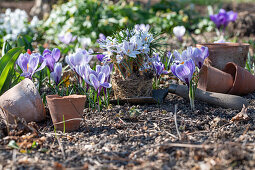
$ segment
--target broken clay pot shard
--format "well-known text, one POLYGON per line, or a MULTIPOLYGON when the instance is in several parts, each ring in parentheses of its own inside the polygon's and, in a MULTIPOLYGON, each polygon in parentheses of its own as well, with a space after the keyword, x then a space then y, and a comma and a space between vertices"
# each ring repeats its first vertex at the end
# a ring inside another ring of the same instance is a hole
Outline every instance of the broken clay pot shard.
MULTIPOLYGON (((196 89, 195 96, 195 100, 197 100, 209 103, 210 104, 218 106, 225 108, 230 108, 240 110, 243 108, 243 105, 248 106, 248 102, 243 98, 239 96, 227 94, 217 93, 212 92, 208 92, 198 89, 196 89)), ((169 92, 172 93, 176 94, 182 97, 187 99, 189 98, 188 93, 189 92, 188 87, 183 85, 179 85, 171 84, 169 87, 169 92)))
POLYGON ((223 70, 225 66, 228 62, 233 62, 242 67, 245 67, 246 62, 249 49, 249 44, 245 43, 207 43, 203 44, 199 44, 195 45, 199 48, 201 48, 203 46, 204 46, 208 47, 209 55, 205 60, 204 64, 206 65, 210 65, 221 70, 223 70))
POLYGON ((230 94, 239 95, 245 95, 255 91, 255 76, 250 73, 250 72, 234 63, 230 62, 231 63, 227 63, 224 69, 225 72, 231 74, 234 80, 234 82, 232 88, 230 89, 228 93, 230 94))
POLYGON ((81 120, 82 120, 82 115, 84 108, 86 100, 86 96, 84 95, 74 95, 66 96, 62 97, 57 95, 50 95, 46 96, 47 103, 49 108, 51 117, 54 125, 57 130, 61 130, 62 131, 64 130, 68 132, 76 130, 79 128, 81 120))
POLYGON ((33 82, 29 79, 27 78, 22 81, 7 91, 1 96, 0 97, 0 106, 4 109, 0 109, 0 113, 1 117, 3 117, 7 124, 8 123, 14 123, 15 119, 12 115, 16 116, 20 118, 24 118, 25 121, 28 122, 34 121, 37 122, 41 121, 45 119, 46 115, 43 102, 39 93, 33 82))
POLYGON ((202 90, 207 91, 221 93, 226 93, 230 90, 233 85, 233 79, 232 75, 229 74, 211 66, 209 66, 203 65, 202 69, 200 71, 199 75, 198 88, 202 90))

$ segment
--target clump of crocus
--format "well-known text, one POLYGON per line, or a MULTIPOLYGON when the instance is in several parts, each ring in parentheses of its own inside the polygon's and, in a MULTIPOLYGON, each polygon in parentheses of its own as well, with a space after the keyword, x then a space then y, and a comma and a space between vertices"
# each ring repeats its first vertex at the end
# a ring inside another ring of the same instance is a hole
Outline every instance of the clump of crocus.
POLYGON ((67 44, 71 44, 70 43, 75 41, 77 37, 72 35, 72 33, 68 32, 66 33, 61 33, 58 37, 59 40, 63 43, 69 45, 67 44))
POLYGON ((54 67, 54 71, 50 73, 51 78, 56 82, 54 83, 58 86, 61 80, 62 68, 62 63, 55 63, 54 67))
POLYGON ((197 84, 197 82, 194 82, 196 78, 194 75, 195 71, 201 69, 205 59, 209 56, 208 49, 207 47, 196 48, 192 47, 189 47, 180 54, 176 49, 173 54, 175 58, 174 59, 174 63, 171 67, 171 69, 172 73, 182 81, 188 85, 189 91, 190 105, 192 110, 194 110, 195 106, 194 105, 195 92, 197 84), (195 68, 197 67, 198 69, 195 68))
MULTIPOLYGON (((89 64, 87 63, 85 64, 84 62, 84 64, 77 66, 76 69, 77 74, 84 80, 87 85, 86 93, 89 89, 91 86, 95 91, 96 93, 96 99, 94 98, 93 101, 97 100, 98 102, 98 107, 100 111, 100 104, 99 99, 100 101, 100 95, 103 88, 104 92, 103 90, 105 98, 106 97, 108 97, 107 91, 106 89, 111 87, 110 80, 110 75, 112 70, 112 66, 110 65, 106 65, 102 66, 100 65, 96 65, 96 70, 91 69, 89 64)), ((93 98, 95 95, 92 96, 93 98)))
POLYGON ((21 54, 17 60, 17 63, 23 72, 21 75, 22 76, 27 78, 32 79, 32 76, 37 72, 43 69, 46 65, 46 61, 44 60, 40 66, 39 68, 40 61, 39 63, 41 55, 38 53, 32 53, 31 55, 28 53, 23 53, 25 54, 21 54))
POLYGON ((230 22, 234 22, 237 18, 237 13, 236 13, 232 11, 228 11, 228 12, 223 9, 220 9, 218 14, 210 15, 210 19, 214 22, 216 26, 219 31, 223 31, 222 32, 223 35, 227 26, 230 22))
POLYGON ((144 74, 141 72, 147 71, 152 68, 156 69, 157 74, 160 74, 161 68, 158 68, 162 65, 156 62, 154 68, 152 65, 153 61, 153 54, 156 50, 156 45, 159 44, 153 35, 150 31, 150 25, 141 24, 139 25, 135 25, 134 29, 129 29, 123 30, 116 34, 112 37, 103 37, 99 38, 98 42, 100 46, 104 51, 101 55, 96 56, 101 62, 106 63, 113 63, 117 70, 121 73, 122 77, 126 78, 133 74, 135 75, 144 74))
POLYGON ((181 43, 183 41, 183 37, 185 33, 186 30, 184 26, 177 26, 173 28, 173 32, 174 34, 181 43))

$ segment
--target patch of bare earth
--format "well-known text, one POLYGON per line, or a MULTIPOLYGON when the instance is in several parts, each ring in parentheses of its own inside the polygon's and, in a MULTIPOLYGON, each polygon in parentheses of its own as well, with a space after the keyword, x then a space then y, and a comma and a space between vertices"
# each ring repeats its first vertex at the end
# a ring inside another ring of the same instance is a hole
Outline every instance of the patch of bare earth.
POLYGON ((75 132, 69 133, 54 132, 50 118, 39 124, 39 134, 26 133, 24 136, 3 136, 0 140, 0 161, 2 167, 8 169, 12 167, 20 169, 26 168, 39 169, 73 168, 84 169, 90 168, 103 169, 161 169, 165 168, 180 169, 201 169, 204 167, 209 167, 213 169, 221 169, 229 167, 231 169, 252 169, 255 165, 255 131, 254 121, 255 93, 245 96, 250 104, 248 110, 249 120, 232 122, 231 119, 239 112, 238 110, 224 109, 201 102, 195 102, 197 109, 193 112, 190 111, 188 101, 171 94, 168 95, 166 101, 160 105, 146 105, 136 106, 137 116, 132 118, 128 116, 131 105, 121 106, 113 106, 100 112, 94 111, 84 110, 84 119, 79 130, 75 132), (10 149, 7 145, 10 140, 15 140, 21 149, 10 149), (176 119, 179 132, 177 133, 174 115, 174 106, 178 103, 177 115, 176 119), (33 141, 37 141, 37 146, 32 147, 33 141))

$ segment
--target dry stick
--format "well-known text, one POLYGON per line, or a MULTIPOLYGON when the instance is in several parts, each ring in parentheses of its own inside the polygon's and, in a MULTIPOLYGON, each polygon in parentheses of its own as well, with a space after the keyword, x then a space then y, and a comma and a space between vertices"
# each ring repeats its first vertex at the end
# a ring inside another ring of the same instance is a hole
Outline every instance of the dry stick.
POLYGON ((78 157, 83 155, 84 153, 85 152, 81 152, 65 160, 65 163, 72 161, 78 157))
POLYGON ((176 139, 178 139, 178 137, 173 134, 170 133, 166 131, 163 132, 165 132, 169 135, 176 139))
POLYGON ((66 157, 63 146, 58 136, 56 136, 57 140, 59 144, 59 146, 61 150, 64 160, 66 160, 66 157))
POLYGON ((175 124, 177 133, 179 137, 179 140, 181 140, 181 136, 179 130, 178 131, 177 117, 177 106, 179 105, 175 104, 175 108, 174 117, 175 124))
POLYGON ((117 118, 124 124, 128 124, 126 122, 119 117, 117 118))
MULTIPOLYGON (((70 119, 67 119, 67 120, 55 123, 54 124, 57 125, 55 124, 60 124, 64 123, 75 120, 85 120, 82 118, 74 118, 70 119)), ((53 126, 54 126, 53 124, 52 127, 53 126)))

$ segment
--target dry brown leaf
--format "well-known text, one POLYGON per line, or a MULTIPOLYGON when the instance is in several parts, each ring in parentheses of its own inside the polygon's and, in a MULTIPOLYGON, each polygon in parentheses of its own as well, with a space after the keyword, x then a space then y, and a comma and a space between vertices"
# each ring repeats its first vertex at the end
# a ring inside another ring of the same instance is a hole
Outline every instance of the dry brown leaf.
POLYGON ((236 116, 232 117, 231 121, 240 121, 249 120, 250 118, 247 113, 247 109, 245 105, 243 105, 243 107, 241 111, 242 112, 239 112, 236 116))

